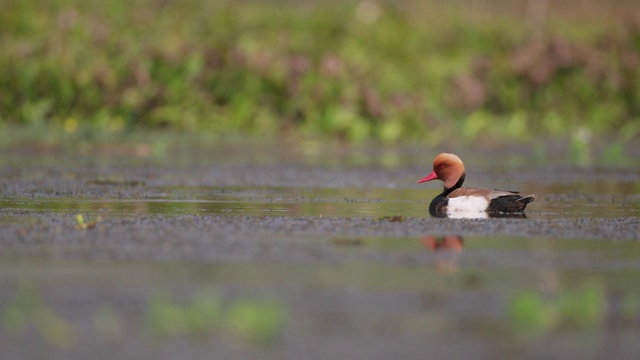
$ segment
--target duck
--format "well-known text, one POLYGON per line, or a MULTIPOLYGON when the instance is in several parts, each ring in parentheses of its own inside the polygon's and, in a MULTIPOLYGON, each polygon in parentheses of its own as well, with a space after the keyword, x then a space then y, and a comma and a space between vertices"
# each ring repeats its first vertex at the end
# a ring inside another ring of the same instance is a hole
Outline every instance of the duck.
POLYGON ((525 217, 524 210, 529 203, 535 200, 535 194, 523 196, 517 191, 512 191, 495 189, 462 187, 466 176, 464 164, 457 155, 449 153, 441 153, 434 158, 433 165, 433 171, 428 175, 417 182, 422 183, 435 180, 444 181, 444 191, 431 201, 429 208, 430 215, 435 217, 458 218, 519 217, 525 217))

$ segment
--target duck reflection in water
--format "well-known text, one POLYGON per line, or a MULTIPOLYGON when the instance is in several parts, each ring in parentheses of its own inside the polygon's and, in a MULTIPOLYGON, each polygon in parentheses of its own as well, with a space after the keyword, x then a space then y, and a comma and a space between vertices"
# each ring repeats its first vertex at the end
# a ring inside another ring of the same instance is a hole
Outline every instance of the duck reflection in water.
POLYGON ((435 252, 435 263, 437 271, 443 273, 453 273, 457 271, 459 267, 459 263, 461 258, 464 245, 464 240, 462 236, 454 235, 448 235, 439 237, 431 236, 425 236, 420 238, 421 243, 427 248, 434 252, 435 252))

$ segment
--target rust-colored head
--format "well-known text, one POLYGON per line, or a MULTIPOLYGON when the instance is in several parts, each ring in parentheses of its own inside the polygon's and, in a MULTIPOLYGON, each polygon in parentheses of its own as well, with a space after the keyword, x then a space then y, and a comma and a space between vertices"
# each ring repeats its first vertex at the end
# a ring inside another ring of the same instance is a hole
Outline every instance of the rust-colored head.
POLYGON ((464 175, 465 171, 464 165, 461 159, 456 155, 448 153, 441 153, 434 159, 433 166, 433 172, 424 178, 418 181, 418 183, 439 179, 443 181, 445 188, 452 188, 460 179, 464 175))

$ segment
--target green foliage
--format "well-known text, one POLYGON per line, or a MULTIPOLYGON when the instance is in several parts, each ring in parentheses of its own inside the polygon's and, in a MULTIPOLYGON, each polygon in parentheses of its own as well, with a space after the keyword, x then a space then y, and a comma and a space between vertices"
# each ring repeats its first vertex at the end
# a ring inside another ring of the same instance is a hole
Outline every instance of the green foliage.
MULTIPOLYGON (((603 324, 608 308, 606 297, 606 289, 600 281, 591 280, 574 289, 560 291, 555 297, 545 297, 533 290, 525 290, 515 295, 510 302, 508 310, 509 317, 516 327, 527 332, 545 332, 558 327, 571 327, 594 328, 603 324)), ((630 306, 636 296, 630 295, 622 299, 623 307, 621 312, 624 317, 631 319, 638 315, 637 306, 630 306)))
MULTIPOLYGON (((148 301, 148 309, 143 320, 141 330, 146 329, 156 336, 163 337, 176 337, 187 336, 206 337, 212 335, 221 335, 234 337, 255 345, 268 345, 277 338, 285 325, 286 311, 282 306, 274 302, 255 299, 241 298, 225 303, 219 295, 209 289, 203 289, 183 301, 175 301, 166 296, 156 296, 148 301)), ((3 331, 12 336, 19 337, 34 329, 50 344, 63 349, 71 348, 76 345, 79 324, 68 321, 62 317, 47 304, 43 296, 30 285, 21 283, 9 302, 0 309, 0 325, 3 331)), ((127 321, 117 309, 106 304, 100 304, 93 314, 93 327, 98 335, 111 340, 119 340, 124 336, 123 325, 127 321)))
POLYGON ((149 319, 151 327, 155 332, 164 335, 196 334, 209 332, 218 325, 221 314, 221 305, 220 300, 216 295, 207 293, 199 293, 190 303, 184 304, 178 304, 163 298, 156 299, 151 302, 149 312, 149 319))
POLYGON ((537 135, 565 136, 576 128, 629 141, 638 134, 622 139, 619 130, 640 120, 640 24, 632 21, 573 21, 549 19, 549 27, 534 32, 521 17, 521 9, 513 8, 488 15, 459 3, 423 2, 322 2, 184 1, 137 0, 126 2, 63 0, 0 1, 0 47, 0 123, 36 125, 54 123, 73 134, 85 125, 113 131, 128 127, 164 127, 222 134, 241 133, 268 136, 291 132, 338 137, 352 142, 372 138, 392 142, 410 139, 440 143, 460 132, 468 142, 490 134, 521 142, 537 135))
POLYGON ((534 331, 538 331, 547 329, 552 325, 556 315, 553 311, 536 292, 528 291, 524 291, 516 296, 512 301, 509 308, 509 316, 519 328, 534 331))
POLYGON ((603 285, 598 282, 592 281, 586 283, 579 289, 573 292, 570 292, 561 297, 558 304, 560 311, 567 323, 582 326, 594 326, 600 324, 604 317, 606 310, 606 306, 605 291, 603 285))
POLYGON ((272 340, 282 327, 285 318, 283 310, 280 307, 273 304, 246 300, 237 302, 230 307, 227 314, 227 322, 229 327, 237 334, 254 342, 263 343, 272 340))
POLYGON ((46 304, 43 298, 32 286, 22 284, 16 292, 13 300, 4 310, 1 314, 4 328, 8 333, 15 335, 21 335, 25 333, 28 327, 33 326, 44 338, 48 343, 57 347, 64 349, 71 347, 75 344, 77 334, 75 329, 70 322, 63 318, 46 304))
POLYGON ((273 340, 280 332, 284 324, 285 312, 280 306, 274 303, 249 299, 241 299, 224 306, 219 296, 208 291, 204 291, 196 294, 191 301, 181 303, 169 300, 165 297, 159 297, 151 301, 148 316, 148 324, 154 333, 165 336, 194 335, 205 335, 217 331, 221 331, 257 344, 264 344, 273 340))

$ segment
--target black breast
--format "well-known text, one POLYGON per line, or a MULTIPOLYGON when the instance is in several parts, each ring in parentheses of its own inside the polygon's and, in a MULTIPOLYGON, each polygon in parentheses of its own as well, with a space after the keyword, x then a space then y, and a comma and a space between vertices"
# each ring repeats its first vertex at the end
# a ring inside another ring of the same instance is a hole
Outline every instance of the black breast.
POLYGON ((429 207, 429 212, 431 216, 436 217, 445 218, 447 217, 448 195, 453 191, 461 187, 464 182, 466 174, 464 172, 459 179, 453 187, 449 188, 444 187, 443 192, 433 199, 429 207))
POLYGON ((436 217, 440 217, 442 218, 447 217, 447 211, 448 199, 443 193, 432 200, 429 207, 429 212, 431 216, 436 217))

